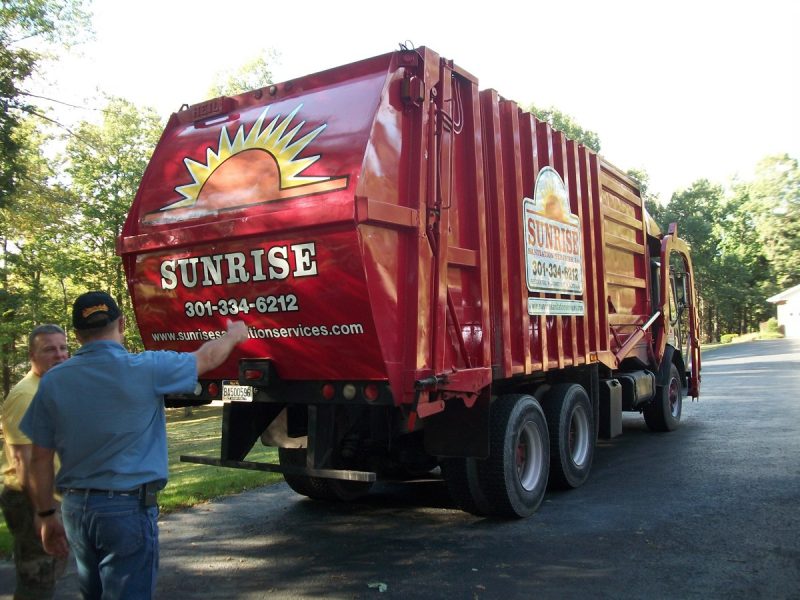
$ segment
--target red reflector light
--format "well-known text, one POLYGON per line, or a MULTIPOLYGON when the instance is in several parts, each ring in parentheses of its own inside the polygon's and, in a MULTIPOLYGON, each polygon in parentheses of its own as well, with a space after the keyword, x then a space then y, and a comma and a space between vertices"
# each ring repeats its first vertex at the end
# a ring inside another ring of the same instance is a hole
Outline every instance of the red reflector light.
POLYGON ((322 395, 324 399, 328 400, 332 400, 335 395, 335 387, 329 383, 322 386, 322 395))
POLYGON ((379 394, 379 390, 377 384, 367 384, 364 388, 363 392, 365 397, 369 401, 373 401, 377 400, 379 394))
POLYGON ((213 382, 209 384, 207 388, 207 392, 210 397, 217 397, 219 393, 219 387, 217 383, 213 382))
POLYGON ((244 378, 249 381, 256 381, 262 379, 262 372, 257 369, 248 369, 244 371, 244 378))

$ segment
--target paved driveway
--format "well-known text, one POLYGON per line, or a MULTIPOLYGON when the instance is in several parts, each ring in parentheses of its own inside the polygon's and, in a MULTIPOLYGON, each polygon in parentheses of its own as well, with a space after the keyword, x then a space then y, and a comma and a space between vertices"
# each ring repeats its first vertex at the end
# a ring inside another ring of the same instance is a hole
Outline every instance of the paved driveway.
MULTIPOLYGON (((701 402, 685 401, 682 427, 674 433, 652 434, 637 414, 625 417, 623 436, 600 444, 590 479, 580 490, 549 493, 538 513, 523 521, 491 521, 454 510, 441 481, 378 486, 364 501, 350 505, 316 503, 297 496, 281 483, 166 516, 161 521, 162 559, 158 598, 468 598, 725 598, 798 598, 800 594, 800 340, 782 340, 721 347, 705 355, 701 402)), ((11 568, 5 564, 0 571, 0 598, 9 598, 11 568)), ((58 598, 76 598, 74 572, 62 584, 58 598)))

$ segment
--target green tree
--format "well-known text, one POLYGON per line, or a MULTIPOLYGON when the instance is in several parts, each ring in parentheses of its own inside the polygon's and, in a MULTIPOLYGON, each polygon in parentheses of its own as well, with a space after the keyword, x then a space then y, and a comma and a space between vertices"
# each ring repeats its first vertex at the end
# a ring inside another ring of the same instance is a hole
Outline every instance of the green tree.
POLYGON ((786 154, 767 157, 758 163, 754 181, 747 186, 747 200, 742 203, 742 209, 751 215, 755 231, 763 247, 763 251, 771 266, 774 285, 773 291, 777 291, 800 283, 800 169, 797 159, 786 154))
POLYGON ((705 341, 716 341, 722 333, 743 333, 757 329, 759 323, 769 317, 771 309, 764 300, 775 291, 800 282, 800 223, 798 214, 800 183, 797 161, 785 156, 766 158, 759 163, 754 181, 735 184, 728 195, 723 194, 722 188, 705 180, 697 181, 689 188, 675 194, 659 216, 663 228, 668 222, 677 221, 679 234, 691 245, 702 316, 702 333, 705 341))
POLYGON ((49 140, 38 128, 31 117, 18 125, 13 134, 23 139, 17 159, 25 174, 16 185, 12 201, 0 209, 0 266, 2 270, 3 286, 0 302, 3 319, 0 319, 0 337, 3 341, 3 388, 6 393, 13 380, 22 374, 21 370, 26 366, 25 337, 33 327, 44 322, 54 322, 66 327, 70 318, 66 304, 66 292, 72 269, 70 249, 76 203, 68 190, 57 184, 53 168, 42 152, 49 140))
POLYGON ((678 223, 678 235, 690 244, 700 308, 702 314, 701 333, 706 340, 718 339, 718 321, 719 299, 717 295, 718 285, 721 277, 718 260, 719 231, 715 224, 719 223, 723 191, 721 187, 703 179, 693 183, 688 189, 675 193, 661 215, 661 227, 665 232, 670 222, 678 223))
POLYGON ((0 113, 0 206, 8 202, 20 178, 24 176, 24 162, 19 157, 24 140, 14 132, 27 114, 37 114, 36 110, 30 103, 22 86, 33 75, 36 64, 44 58, 43 52, 31 50, 34 41, 44 48, 49 44, 68 45, 76 40, 76 31, 88 31, 87 23, 89 16, 84 7, 85 0, 3 0, 0 4, 0 105, 3 109, 0 113))
POLYGON ((15 131, 19 124, 20 118, 19 111, 27 107, 19 101, 20 93, 18 87, 18 83, 30 76, 33 68, 34 60, 31 54, 23 50, 13 52, 7 46, 2 31, 0 31, 0 103, 3 109, 0 113, 0 206, 6 205, 13 191, 15 183, 22 174, 22 163, 17 159, 21 148, 15 131))
POLYGON ((273 83, 272 65, 276 62, 279 55, 276 50, 272 49, 261 52, 260 55, 237 68, 223 71, 215 74, 208 92, 208 99, 226 95, 230 96, 267 86, 273 83))
MULTIPOLYGON (((17 341, 28 332, 20 330, 37 322, 23 320, 17 310, 31 305, 25 300, 39 300, 36 295, 24 296, 25 286, 20 287, 15 267, 27 264, 18 256, 27 246, 14 228, 13 217, 24 212, 13 208, 14 203, 24 196, 30 196, 29 183, 41 184, 35 171, 40 162, 31 160, 31 155, 26 151, 36 142, 28 137, 36 129, 22 125, 28 115, 41 115, 30 101, 31 97, 23 87, 34 76, 36 67, 46 56, 49 47, 65 47, 79 40, 78 32, 88 32, 88 13, 84 8, 87 3, 83 0, 1 0, 0 5, 0 119, 0 212, 0 281, 0 363, 3 391, 7 392, 20 356, 17 341)), ((32 318, 47 318, 41 310, 31 314, 32 318)), ((34 303, 34 308, 44 305, 34 303)))
POLYGON ((141 348, 141 342, 136 331, 121 260, 116 254, 116 243, 149 159, 162 131, 162 126, 155 111, 150 108, 138 108, 126 100, 112 97, 107 104, 102 124, 83 122, 76 129, 76 136, 67 144, 68 172, 72 176, 73 187, 79 197, 79 224, 81 231, 80 248, 75 251, 83 254, 75 274, 83 283, 85 289, 106 290, 115 297, 129 324, 126 333, 126 341, 131 349, 141 348))
POLYGON ((554 107, 543 109, 539 108, 535 104, 531 104, 526 110, 530 112, 540 120, 548 123, 555 129, 561 131, 566 134, 569 138, 581 143, 596 152, 599 152, 601 147, 599 136, 594 132, 582 128, 573 117, 562 112, 554 107))
POLYGON ((717 261, 721 275, 718 282, 716 291, 720 306, 718 313, 720 332, 742 334, 757 328, 759 321, 768 317, 765 299, 769 294, 765 293, 770 277, 770 267, 755 229, 753 215, 746 207, 749 202, 748 186, 736 186, 722 204, 719 221, 715 226, 719 240, 717 261))

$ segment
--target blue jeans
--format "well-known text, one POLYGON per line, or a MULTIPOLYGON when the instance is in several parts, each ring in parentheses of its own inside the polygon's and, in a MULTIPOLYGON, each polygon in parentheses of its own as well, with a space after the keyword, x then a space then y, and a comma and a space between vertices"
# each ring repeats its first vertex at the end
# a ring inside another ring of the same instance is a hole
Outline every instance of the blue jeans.
POLYGON ((158 507, 144 507, 138 497, 103 494, 73 491, 65 493, 62 502, 63 521, 70 546, 77 559, 79 584, 83 598, 89 600, 138 600, 154 598, 158 561, 158 507))

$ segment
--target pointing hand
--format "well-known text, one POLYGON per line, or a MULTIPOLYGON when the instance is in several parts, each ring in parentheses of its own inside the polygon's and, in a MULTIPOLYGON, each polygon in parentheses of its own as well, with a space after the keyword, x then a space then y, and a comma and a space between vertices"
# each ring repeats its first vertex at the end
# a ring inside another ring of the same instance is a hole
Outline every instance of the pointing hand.
POLYGON ((246 341, 248 338, 248 330, 246 324, 242 321, 233 321, 227 320, 227 335, 232 337, 237 344, 246 341))

